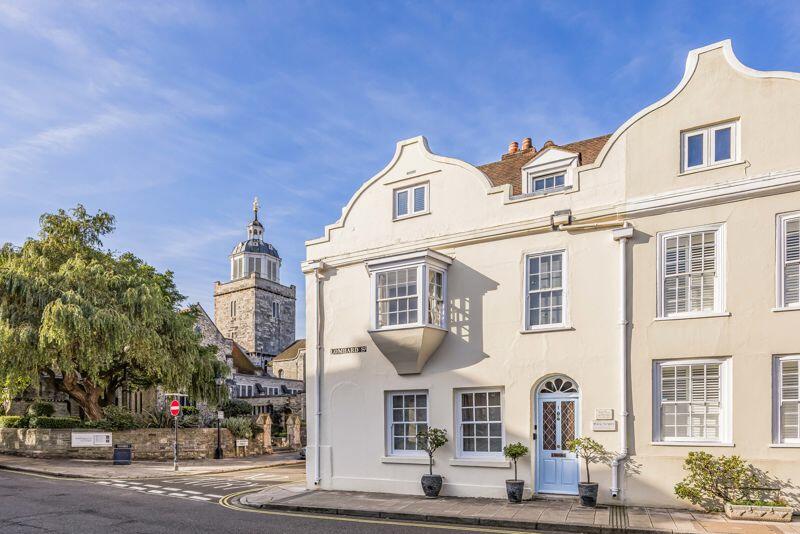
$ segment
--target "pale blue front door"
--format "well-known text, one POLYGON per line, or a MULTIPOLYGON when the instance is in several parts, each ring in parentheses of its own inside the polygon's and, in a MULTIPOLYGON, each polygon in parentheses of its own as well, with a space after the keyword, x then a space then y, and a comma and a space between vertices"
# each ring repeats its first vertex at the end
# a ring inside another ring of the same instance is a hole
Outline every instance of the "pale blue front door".
POLYGON ((536 469, 537 491, 541 493, 568 494, 577 494, 579 478, 579 459, 572 453, 567 450, 567 442, 576 437, 578 406, 578 397, 555 394, 541 394, 538 399, 537 422, 537 441, 536 452, 537 456, 536 469))

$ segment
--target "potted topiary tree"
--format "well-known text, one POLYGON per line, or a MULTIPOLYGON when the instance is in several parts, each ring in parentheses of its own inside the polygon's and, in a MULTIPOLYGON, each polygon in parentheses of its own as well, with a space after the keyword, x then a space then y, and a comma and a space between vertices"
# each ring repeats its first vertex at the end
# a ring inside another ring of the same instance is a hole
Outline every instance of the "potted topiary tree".
POLYGON ((589 437, 583 437, 571 440, 566 444, 569 451, 574 453, 585 461, 586 467, 586 482, 579 483, 579 494, 582 506, 596 507, 599 484, 591 482, 590 475, 590 464, 595 463, 608 463, 611 454, 599 443, 589 437))
POLYGON ((507 496, 510 503, 521 503, 524 489, 524 480, 519 480, 517 474, 517 460, 522 457, 528 454, 529 449, 519 442, 504 446, 503 455, 513 461, 514 467, 514 480, 506 480, 507 496))
POLYGON ((435 428, 427 428, 417 433, 417 439, 422 449, 429 455, 429 474, 422 476, 421 483, 425 496, 429 498, 436 498, 440 493, 442 486, 442 475, 434 475, 432 470, 434 453, 441 447, 448 442, 446 430, 435 428))

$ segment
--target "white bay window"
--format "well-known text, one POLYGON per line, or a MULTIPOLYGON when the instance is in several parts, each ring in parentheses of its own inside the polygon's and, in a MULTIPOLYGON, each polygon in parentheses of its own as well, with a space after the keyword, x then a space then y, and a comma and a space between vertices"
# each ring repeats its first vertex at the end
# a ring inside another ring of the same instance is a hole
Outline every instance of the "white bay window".
POLYGON ((723 249, 723 226, 716 225, 694 229, 663 233, 659 235, 659 317, 676 317, 719 313, 723 313, 724 301, 723 268, 724 264, 723 249))
POLYGON ((657 362, 654 370, 655 390, 654 439, 658 442, 680 441, 691 442, 727 442, 729 438, 728 430, 730 413, 728 360, 690 360, 657 362))

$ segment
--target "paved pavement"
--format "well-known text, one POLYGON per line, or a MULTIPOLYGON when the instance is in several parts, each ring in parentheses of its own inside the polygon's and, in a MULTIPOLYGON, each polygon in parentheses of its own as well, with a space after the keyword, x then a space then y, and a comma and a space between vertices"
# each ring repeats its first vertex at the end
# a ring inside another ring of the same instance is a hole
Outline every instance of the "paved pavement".
POLYGON ((355 516, 422 521, 448 522, 494 528, 532 529, 606 534, 614 532, 707 534, 800 534, 800 521, 797 517, 792 523, 775 523, 727 520, 723 514, 711 514, 688 510, 638 507, 602 506, 587 508, 580 506, 575 499, 539 499, 512 505, 505 500, 444 497, 432 500, 417 496, 384 494, 344 491, 307 491, 298 484, 289 484, 271 487, 239 497, 241 505, 267 510, 292 511, 306 513, 321 513, 339 516, 355 516))
POLYGON ((41 532, 95 534, 126 533, 228 533, 307 534, 311 532, 323 534, 435 534, 443 530, 453 532, 485 532, 508 533, 506 529, 489 529, 362 518, 348 518, 277 512, 247 508, 240 510, 227 503, 227 498, 217 499, 211 495, 234 495, 238 492, 271 486, 296 484, 304 476, 302 468, 288 466, 214 475, 167 477, 148 480, 136 479, 95 480, 54 477, 4 470, 0 472, 0 533, 11 534, 41 532), (140 486, 147 489, 132 489, 140 486))
POLYGON ((78 478, 95 478, 99 479, 118 478, 134 479, 201 474, 226 473, 289 464, 304 465, 304 461, 300 460, 296 452, 274 454, 241 458, 226 458, 222 460, 183 460, 179 462, 179 470, 175 472, 171 462, 134 461, 131 465, 114 466, 110 460, 53 459, 33 458, 11 455, 0 454, 0 469, 10 469, 48 475, 78 478))

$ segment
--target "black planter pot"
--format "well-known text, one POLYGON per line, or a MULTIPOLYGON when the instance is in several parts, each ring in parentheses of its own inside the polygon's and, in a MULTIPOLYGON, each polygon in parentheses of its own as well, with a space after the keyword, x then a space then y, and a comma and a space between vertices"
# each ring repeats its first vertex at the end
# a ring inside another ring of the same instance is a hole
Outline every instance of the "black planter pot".
POLYGON ((427 498, 437 498, 442 488, 443 481, 441 475, 431 475, 427 474, 422 476, 421 483, 424 493, 427 498))
POLYGON ((523 495, 524 487, 524 480, 506 480, 506 485, 508 501, 511 503, 521 503, 523 495))
POLYGON ((583 506, 591 507, 595 507, 597 503, 598 487, 599 487, 597 483, 579 483, 579 494, 582 507, 583 506))

